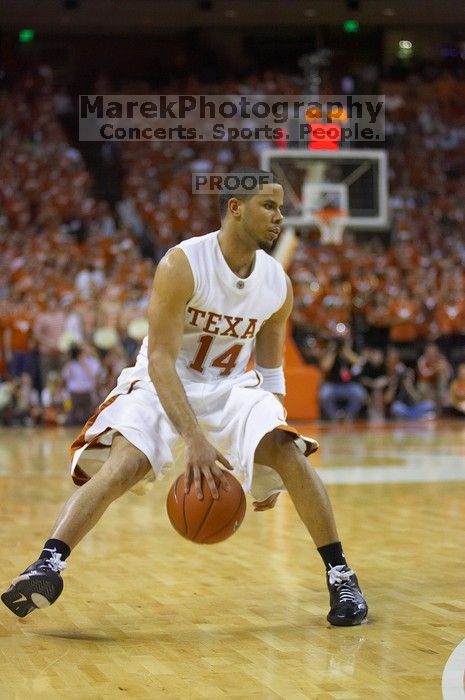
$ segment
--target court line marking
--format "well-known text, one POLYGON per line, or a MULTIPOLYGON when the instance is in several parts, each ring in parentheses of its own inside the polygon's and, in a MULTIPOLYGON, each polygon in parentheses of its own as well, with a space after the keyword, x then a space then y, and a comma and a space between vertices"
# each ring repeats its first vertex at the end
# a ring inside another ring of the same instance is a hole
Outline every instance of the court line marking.
POLYGON ((402 467, 386 465, 374 467, 361 466, 340 468, 327 468, 322 466, 318 471, 325 484, 371 484, 394 483, 423 483, 442 482, 465 481, 465 464, 463 459, 451 459, 450 463, 439 468, 434 463, 429 465, 421 461, 421 455, 417 460, 422 466, 407 465, 402 467))
MULTIPOLYGON (((343 467, 326 467, 320 463, 319 473, 325 483, 337 485, 341 484, 352 485, 358 484, 407 483, 459 482, 465 481, 465 461, 461 454, 443 454, 431 455, 428 451, 422 450, 412 453, 403 451, 400 449, 382 450, 384 459, 391 457, 394 463, 382 463, 375 466, 359 464, 343 467), (398 459, 403 460, 400 465, 398 459)), ((360 459, 360 455, 352 455, 348 454, 348 461, 352 456, 353 461, 360 459)), ((379 455, 375 449, 374 454, 369 454, 369 459, 375 459, 379 455)))
POLYGON ((457 645, 449 657, 444 668, 442 679, 442 692, 443 700, 465 700, 465 694, 464 678, 465 670, 465 638, 461 643, 457 645))

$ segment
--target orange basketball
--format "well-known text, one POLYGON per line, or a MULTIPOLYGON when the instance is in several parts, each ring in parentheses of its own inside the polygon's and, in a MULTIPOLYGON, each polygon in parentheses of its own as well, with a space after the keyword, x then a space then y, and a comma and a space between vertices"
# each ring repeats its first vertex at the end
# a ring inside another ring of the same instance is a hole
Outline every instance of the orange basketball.
POLYGON ((219 496, 218 500, 213 499, 207 482, 202 475, 202 483, 203 499, 199 500, 192 484, 188 494, 184 493, 185 480, 183 474, 179 476, 171 486, 167 499, 167 513, 173 527, 182 536, 196 543, 209 544, 220 542, 228 538, 236 532, 244 517, 246 509, 246 501, 244 492, 238 480, 231 474, 224 470, 225 475, 230 485, 230 491, 226 491, 222 486, 218 486, 219 496))

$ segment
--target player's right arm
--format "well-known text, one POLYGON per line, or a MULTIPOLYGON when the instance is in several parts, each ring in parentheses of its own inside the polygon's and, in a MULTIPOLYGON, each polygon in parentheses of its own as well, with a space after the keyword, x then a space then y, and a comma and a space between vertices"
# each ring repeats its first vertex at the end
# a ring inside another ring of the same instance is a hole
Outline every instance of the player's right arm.
POLYGON ((185 255, 180 249, 171 249, 157 266, 149 307, 148 364, 149 374, 165 412, 186 443, 186 460, 185 471, 186 493, 193 481, 197 496, 202 499, 201 474, 205 477, 214 498, 219 498, 214 476, 218 478, 227 491, 229 486, 217 461, 221 462, 227 469, 233 469, 225 458, 208 441, 199 426, 176 369, 176 361, 181 347, 184 329, 186 307, 193 294, 194 286, 192 271, 185 255))

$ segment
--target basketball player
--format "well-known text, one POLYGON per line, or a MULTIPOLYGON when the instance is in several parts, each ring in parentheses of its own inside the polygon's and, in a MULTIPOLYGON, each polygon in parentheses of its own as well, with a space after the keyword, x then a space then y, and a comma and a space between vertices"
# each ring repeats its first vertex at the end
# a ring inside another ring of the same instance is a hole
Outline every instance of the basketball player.
MULTIPOLYGON (((366 620, 368 609, 354 573, 346 563, 326 489, 305 457, 319 447, 315 440, 301 437, 286 424, 283 402, 285 385, 282 362, 286 325, 293 303, 292 287, 280 264, 268 254, 281 231, 283 190, 269 172, 269 183, 246 194, 221 195, 221 230, 187 240, 168 251, 156 270, 149 310, 149 334, 143 343, 134 367, 123 370, 114 389, 71 446, 73 481, 82 487, 66 502, 38 559, 14 580, 1 599, 19 618, 55 602, 63 588, 61 572, 71 551, 99 520, 109 505, 126 491, 162 475, 173 462, 184 460, 187 492, 193 486, 199 499, 203 497, 202 488, 210 488, 214 499, 218 499, 218 488, 229 489, 221 467, 233 470, 256 499, 255 508, 260 511, 273 506, 280 491, 287 489, 323 560, 330 597, 329 623, 340 626, 358 625, 366 620), (255 370, 245 370, 255 348, 255 370)), ((256 177, 261 171, 247 171, 256 177)))

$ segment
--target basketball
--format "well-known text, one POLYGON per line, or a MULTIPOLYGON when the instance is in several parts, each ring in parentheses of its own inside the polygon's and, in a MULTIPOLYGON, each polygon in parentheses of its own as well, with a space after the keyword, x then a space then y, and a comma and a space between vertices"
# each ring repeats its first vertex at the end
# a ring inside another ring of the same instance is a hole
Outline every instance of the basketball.
POLYGON ((188 494, 184 494, 185 482, 184 474, 180 475, 171 486, 167 499, 167 513, 173 527, 180 535, 194 542, 202 544, 211 544, 220 542, 225 540, 235 533, 242 522, 246 509, 246 501, 244 492, 238 480, 230 472, 223 471, 230 485, 230 491, 225 491, 223 487, 218 486, 219 496, 217 500, 213 499, 207 482, 202 475, 202 483, 203 499, 199 500, 192 485, 188 494))

